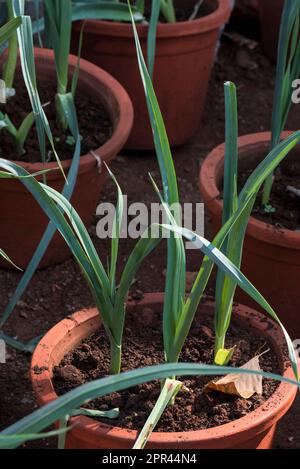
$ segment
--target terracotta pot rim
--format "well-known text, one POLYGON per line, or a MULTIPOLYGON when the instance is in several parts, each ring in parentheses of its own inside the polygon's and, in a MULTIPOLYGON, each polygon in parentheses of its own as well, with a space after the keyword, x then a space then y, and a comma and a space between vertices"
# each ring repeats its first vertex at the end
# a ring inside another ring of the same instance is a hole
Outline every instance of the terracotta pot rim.
MULTIPOLYGON (((205 203, 207 203, 212 213, 217 216, 221 216, 223 204, 220 198, 220 192, 217 185, 216 176, 219 169, 222 165, 224 158, 225 143, 223 143, 213 149, 204 160, 199 173, 199 183, 200 191, 205 203)), ((251 216, 249 222, 247 229, 247 234, 254 238, 269 244, 273 244, 291 249, 300 250, 300 233, 284 228, 276 228, 274 225, 266 223, 251 216)), ((257 132, 259 133, 248 134, 238 138, 238 143, 239 151, 245 151, 251 147, 256 148, 260 145, 267 145, 271 139, 271 132, 257 132)), ((281 136, 285 138, 293 132, 285 131, 281 136)))
MULTIPOLYGON (((181 37, 199 34, 218 28, 230 17, 231 7, 229 0, 218 0, 218 5, 215 11, 201 18, 190 21, 184 21, 172 24, 159 23, 157 29, 157 38, 181 37)), ((133 33, 131 24, 118 22, 113 22, 98 20, 88 20, 86 23, 85 30, 97 34, 100 26, 102 35, 106 33, 108 35, 128 37, 132 37, 133 33)), ((147 37, 148 26, 143 24, 138 24, 137 27, 140 37, 147 37)), ((80 28, 81 21, 74 25, 75 28, 80 28)))
MULTIPOLYGON (((293 386, 281 382, 271 397, 261 406, 252 412, 237 420, 220 426, 204 430, 198 430, 186 432, 176 432, 172 433, 154 432, 149 441, 154 444, 160 444, 163 440, 164 444, 174 444, 181 441, 188 442, 190 446, 194 442, 220 441, 220 439, 228 441, 238 433, 241 437, 241 441, 247 439, 249 431, 253 430, 257 434, 261 433, 273 423, 288 410, 298 390, 293 386)), ((40 405, 51 402, 58 397, 52 385, 51 372, 48 368, 52 350, 65 338, 69 337, 70 331, 85 322, 96 321, 97 325, 101 324, 100 318, 97 308, 82 310, 63 320, 53 327, 43 338, 39 343, 32 357, 31 370, 31 380, 40 405), (37 376, 34 371, 38 367, 40 372, 37 376)), ((235 305, 238 310, 238 317, 247 322, 253 327, 265 334, 273 343, 283 370, 286 363, 285 359, 280 353, 284 343, 284 338, 279 328, 270 319, 266 318, 263 314, 242 305, 235 305)), ((137 431, 119 428, 104 424, 87 417, 81 416, 71 419, 76 425, 72 431, 75 435, 84 432, 87 440, 89 431, 99 436, 104 433, 112 438, 116 438, 120 441, 134 441, 137 435, 137 431)), ((163 293, 144 294, 144 300, 128 303, 132 308, 150 306, 154 307, 163 302, 163 293)), ((282 373, 286 378, 293 378, 291 366, 282 373)))
MULTIPOLYGON (((80 70, 82 74, 87 75, 93 78, 95 82, 100 82, 111 92, 107 95, 106 106, 109 109, 109 100, 113 97, 118 105, 118 118, 113 122, 114 128, 112 136, 99 148, 93 150, 104 162, 109 163, 125 144, 130 133, 133 123, 133 107, 130 99, 127 93, 121 84, 106 71, 82 58, 80 64, 80 70)), ((57 162, 45 163, 33 163, 14 161, 12 162, 21 166, 31 173, 40 171, 44 169, 53 169, 57 168, 57 162)), ((80 173, 84 173, 92 167, 96 168, 97 164, 96 158, 89 153, 80 157, 80 173)), ((41 62, 52 62, 54 59, 53 51, 49 49, 35 48, 35 59, 41 62)), ((75 68, 77 64, 77 57, 71 54, 69 56, 69 64, 71 68, 75 68)), ((49 173, 46 177, 50 180, 60 176, 60 170, 49 173)), ((72 158, 61 162, 63 168, 67 170, 71 166, 72 158)))

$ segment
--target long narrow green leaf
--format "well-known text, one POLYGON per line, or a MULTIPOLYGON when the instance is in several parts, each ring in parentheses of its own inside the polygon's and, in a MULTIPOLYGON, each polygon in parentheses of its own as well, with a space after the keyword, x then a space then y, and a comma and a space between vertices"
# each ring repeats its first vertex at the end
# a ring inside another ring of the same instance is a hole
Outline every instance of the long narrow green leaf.
POLYGON ((79 77, 80 69, 81 55, 82 51, 83 39, 84 25, 82 25, 80 32, 78 49, 77 58, 77 62, 75 70, 74 70, 72 78, 71 91, 73 98, 74 100, 75 98, 76 92, 77 90, 79 77))
POLYGON ((30 112, 25 118, 22 122, 16 134, 16 140, 17 150, 19 154, 22 154, 24 147, 25 142, 30 131, 35 122, 36 118, 34 112, 30 112))
POLYGON ((7 22, 5 25, 1 26, 0 31, 0 44, 1 46, 6 43, 6 42, 17 29, 21 24, 22 21, 20 16, 18 16, 13 19, 7 22))
MULTIPOLYGON (((82 3, 73 5, 73 11, 72 15, 73 21, 88 19, 97 19, 129 22, 131 21, 131 17, 126 4, 122 3, 102 2, 99 4, 90 4, 88 1, 86 4, 82 3)), ((133 9, 133 14, 134 20, 138 22, 143 21, 144 17, 134 6, 133 9)))
MULTIPOLYGON (((181 219, 179 205, 179 199, 176 174, 169 143, 163 119, 147 67, 143 55, 135 23, 130 7, 130 2, 128 0, 128 4, 131 15, 140 73, 144 88, 154 139, 155 148, 163 185, 164 200, 173 209, 176 222, 180 225, 181 219)), ((176 322, 185 297, 185 290, 186 262, 184 246, 182 240, 171 236, 168 240, 168 255, 163 319, 164 341, 165 354, 169 357, 170 353, 170 349, 176 326, 176 322)))
POLYGON ((16 268, 21 271, 23 269, 21 269, 15 264, 14 263, 4 251, 0 248, 0 257, 4 258, 6 261, 16 268))
POLYGON ((43 433, 35 434, 30 434, 8 435, 4 436, 0 434, 0 448, 16 447, 20 445, 25 442, 30 441, 55 437, 63 435, 67 432, 71 430, 71 427, 63 429, 55 430, 43 433))
MULTIPOLYGON (((12 88, 13 86, 16 68, 17 64, 18 52, 18 41, 17 34, 16 32, 11 35, 9 39, 8 50, 8 55, 6 61, 4 65, 4 69, 3 78, 5 82, 5 86, 8 88, 12 88)), ((8 20, 13 20, 14 17, 13 0, 8 0, 6 1, 8 16, 8 20)))
POLYGON ((119 247, 119 240, 122 226, 123 212, 123 195, 120 187, 116 179, 111 172, 107 166, 107 169, 117 189, 117 204, 113 224, 111 246, 111 256, 109 274, 110 286, 111 290, 110 294, 113 301, 115 300, 116 284, 116 274, 117 262, 119 247))
MULTIPOLYGON (((56 227, 51 222, 47 228, 29 264, 16 289, 4 311, 0 324, 3 325, 6 321, 14 309, 17 303, 23 294, 32 278, 55 233, 56 227)), ((67 199, 70 199, 74 189, 77 177, 81 151, 81 146, 80 135, 78 127, 76 112, 72 96, 68 94, 60 98, 65 101, 63 107, 66 113, 66 118, 68 122, 70 130, 76 142, 74 154, 68 175, 68 184, 65 184, 62 193, 67 199)), ((22 176, 20 173, 18 177, 22 176)))
POLYGON ((147 42, 147 57, 149 74, 153 79, 154 68, 156 49, 156 44, 157 28, 158 24, 161 5, 160 1, 152 2, 151 9, 151 14, 147 42))
MULTIPOLYGON (((241 288, 269 314, 271 318, 279 324, 282 330, 286 340, 289 352, 289 356, 291 361, 293 370, 296 378, 298 381, 298 359, 295 352, 292 340, 275 312, 264 298, 234 264, 220 251, 211 243, 204 238, 194 233, 190 230, 172 225, 163 225, 164 228, 185 237, 197 247, 217 265, 221 269, 230 277, 234 280, 237 285, 241 288)), ((179 324, 175 340, 176 347, 178 351, 178 357, 186 337, 181 334, 184 329, 184 324, 179 324)))
POLYGON ((46 134, 50 144, 55 158, 62 173, 65 177, 64 171, 58 156, 56 152, 52 135, 48 120, 43 109, 39 96, 37 88, 34 60, 33 35, 30 17, 24 16, 22 18, 22 23, 18 30, 18 38, 21 64, 23 76, 30 100, 33 111, 36 116, 36 126, 41 152, 43 162, 46 162, 46 155, 45 136, 46 134))
POLYGON ((49 24, 49 30, 51 34, 50 40, 53 45, 55 53, 55 60, 58 83, 58 93, 63 94, 67 92, 68 82, 68 73, 69 63, 68 58, 69 58, 71 34, 72 16, 72 5, 71 0, 64 0, 64 2, 57 2, 54 0, 44 0, 45 14, 47 18, 47 24, 49 24))
MULTIPOLYGON (((226 141, 224 167, 223 200, 223 214, 222 221, 224 225, 231 218, 238 208, 237 183, 238 153, 238 126, 237 105, 236 86, 232 83, 228 82, 224 84, 225 102, 225 111, 226 141)), ((215 306, 215 331, 216 335, 215 344, 215 358, 219 353, 220 349, 224 349, 225 345, 225 336, 230 322, 232 306, 236 284, 220 270, 218 270, 216 285, 215 306)), ((237 239, 244 235, 245 229, 247 222, 243 225, 243 219, 236 224, 223 244, 221 251, 239 268, 242 252, 242 243, 237 244, 237 239)), ((223 356, 230 357, 230 353, 223 356)), ((218 362, 217 364, 227 364, 218 362)))
POLYGON ((179 381, 175 380, 167 379, 164 384, 163 388, 157 401, 143 428, 140 433, 134 445, 133 449, 143 449, 147 443, 150 437, 161 417, 164 411, 169 404, 175 397, 178 393, 183 384, 179 381))

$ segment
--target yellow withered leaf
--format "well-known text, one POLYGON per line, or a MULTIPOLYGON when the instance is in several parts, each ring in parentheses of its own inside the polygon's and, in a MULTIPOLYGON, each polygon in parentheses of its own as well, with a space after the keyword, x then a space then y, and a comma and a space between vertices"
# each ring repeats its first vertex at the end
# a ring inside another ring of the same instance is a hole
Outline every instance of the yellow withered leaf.
MULTIPOLYGON (((204 392, 208 393, 214 391, 218 391, 227 394, 236 395, 243 398, 248 399, 256 393, 260 395, 263 393, 262 384, 262 375, 242 374, 232 373, 216 381, 212 381, 207 384, 204 389, 204 392)), ((256 356, 240 368, 245 369, 257 371, 261 371, 259 360, 259 356, 256 356)))

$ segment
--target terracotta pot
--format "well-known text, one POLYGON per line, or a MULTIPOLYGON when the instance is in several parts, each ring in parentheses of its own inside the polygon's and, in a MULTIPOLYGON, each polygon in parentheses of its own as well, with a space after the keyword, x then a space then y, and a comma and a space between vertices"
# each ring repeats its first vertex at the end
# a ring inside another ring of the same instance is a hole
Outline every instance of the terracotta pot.
MULTIPOLYGON (((48 224, 48 219, 21 182, 2 179, 0 183, 0 217, 1 221, 0 240, 0 246, 14 261, 19 267, 26 268, 48 224)), ((132 128, 133 116, 132 104, 126 92, 118 82, 106 72, 82 59, 79 82, 79 87, 105 107, 113 123, 113 135, 104 145, 95 151, 104 162, 108 163, 114 158, 124 145, 132 128)), ((81 156, 77 182, 71 201, 88 227, 91 223, 106 177, 106 169, 103 163, 99 171, 95 157, 90 154, 81 156)), ((45 267, 59 263, 72 256, 70 251, 60 234, 56 234, 39 267, 45 267)), ((35 56, 38 80, 41 81, 46 78, 52 77, 56 81, 54 60, 52 51, 43 49, 35 49, 35 56)), ((61 191, 65 182, 60 171, 54 171, 46 175, 50 185, 57 190, 61 191)), ((44 166, 40 163, 34 164, 16 162, 31 173, 41 170, 44 166)), ((77 62, 77 57, 69 56, 70 74, 71 76, 77 62)), ((67 160, 62 163, 67 175, 72 160, 67 160)), ((45 165, 46 168, 57 168, 57 163, 50 163, 45 165)), ((9 264, 0 259, 0 266, 9 268, 9 264)))
MULTIPOLYGON (((254 448, 261 449, 270 448, 277 423, 290 407, 298 390, 293 386, 281 383, 273 395, 260 407, 246 416, 230 423, 205 430, 177 433, 153 433, 148 443, 148 449, 189 449, 254 448)), ((64 356, 84 339, 97 330, 101 325, 100 317, 97 309, 91 309, 78 312, 71 317, 63 320, 49 331, 37 346, 32 359, 31 376, 33 387, 39 405, 43 405, 51 402, 57 398, 52 381, 52 371, 54 366, 58 365, 64 356)), ((77 425, 67 435, 67 448, 88 449, 125 449, 132 448, 137 435, 136 431, 109 426, 95 420, 82 416, 72 419, 72 423, 77 425)), ((284 353, 285 348, 283 335, 274 323, 257 312, 241 305, 235 305, 234 310, 234 318, 244 327, 249 327, 272 343, 277 354, 280 370, 287 377, 293 377, 292 371, 285 362, 284 353)), ((163 294, 146 294, 142 301, 128 303, 127 312, 141 311, 145 308, 150 308, 155 311, 162 312, 163 294)), ((213 314, 214 308, 213 302, 201 306, 204 314, 213 314)))
POLYGON ((259 10, 261 26, 261 45, 264 52, 271 61, 276 62, 277 60, 277 53, 279 36, 281 17, 282 12, 283 8, 284 0, 259 0, 259 10))
MULTIPOLYGON (((245 239, 242 264, 242 271, 269 302, 278 314, 289 332, 294 338, 298 338, 300 333, 300 323, 294 306, 298 304, 299 298, 300 268, 300 233, 285 229, 280 229, 274 226, 250 217, 245 239)), ((206 207, 209 211, 215 234, 221 225, 223 201, 219 199, 220 194, 219 188, 223 175, 224 153, 224 145, 220 145, 209 154, 204 161, 200 170, 200 191, 206 207)), ((264 157, 268 154, 270 146, 270 133, 264 132, 244 136, 239 138, 239 162, 241 168, 244 161, 251 165, 253 160, 253 168, 258 164, 257 155, 264 157)), ((237 290, 237 300, 254 307, 254 302, 240 290, 237 290)), ((285 132, 282 137, 287 137, 291 132, 285 132)))
MULTIPOLYGON (((175 24, 159 24, 157 30, 157 37, 156 60, 154 78, 154 85, 165 122, 170 142, 172 146, 183 144, 192 137, 199 125, 203 108, 210 75, 214 60, 217 40, 221 26, 226 22, 229 17, 231 9, 229 0, 205 0, 208 16, 189 22, 179 22, 175 24)), ((144 92, 138 68, 136 52, 131 24, 101 21, 86 21, 82 52, 82 56, 106 70, 119 80, 128 92, 133 102, 136 118, 131 135, 127 143, 126 148, 139 150, 150 150, 154 147, 144 92)), ((77 54, 81 23, 74 23, 72 52, 77 54)), ((138 33, 145 54, 146 50, 148 25, 138 25, 138 33)), ((184 0, 184 4, 188 2, 193 4, 196 0, 184 0)))

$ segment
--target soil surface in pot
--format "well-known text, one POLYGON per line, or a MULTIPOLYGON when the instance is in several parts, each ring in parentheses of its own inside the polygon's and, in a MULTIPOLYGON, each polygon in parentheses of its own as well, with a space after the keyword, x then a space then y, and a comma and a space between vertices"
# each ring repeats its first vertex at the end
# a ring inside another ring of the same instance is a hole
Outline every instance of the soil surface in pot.
MULTIPOLYGON (((81 154, 83 155, 102 146, 111 136, 113 132, 112 123, 109 114, 102 104, 94 100, 86 93, 78 88, 75 98, 75 101, 80 132, 82 138, 81 145, 81 154)), ((55 104, 56 84, 52 81, 39 83, 39 91, 41 100, 51 128, 54 139, 55 148, 60 160, 72 159, 74 152, 74 141, 69 130, 65 131, 61 129, 57 122, 56 115, 55 104)), ((11 136, 6 129, 1 129, 0 156, 7 159, 32 163, 41 162, 41 154, 39 146, 35 127, 33 127, 29 133, 25 145, 25 153, 21 156, 16 153, 11 136)), ((16 96, 10 99, 5 105, 1 105, 0 109, 3 113, 8 115, 16 128, 19 128, 23 120, 31 111, 31 107, 26 88, 23 81, 19 78, 17 78, 14 85, 16 90, 16 96)), ((47 147, 48 162, 56 160, 48 142, 47 147)))
MULTIPOLYGON (((258 44, 259 37, 248 18, 246 22, 249 28, 242 28, 238 17, 239 32, 243 35, 236 35, 237 27, 229 27, 222 39, 209 87, 206 106, 202 124, 192 141, 181 147, 173 150, 174 163, 178 174, 178 182, 182 202, 201 202, 198 185, 199 166, 210 151, 224 141, 224 110, 223 81, 232 80, 238 87, 239 125, 240 135, 261 131, 269 131, 274 87, 275 68, 262 53, 258 44), (251 29, 250 42, 243 42, 250 39, 246 32, 251 29)), ((94 302, 78 267, 75 261, 69 260, 62 264, 37 272, 4 328, 6 333, 25 342, 46 332, 63 318, 83 308, 94 307, 94 302)), ((29 372, 31 356, 7 347, 6 364, 0 364, 0 386, 2 394, 0 405, 0 430, 4 429, 37 408, 36 400, 30 383, 29 372)), ((112 169, 122 189, 128 196, 128 203, 142 201, 148 204, 158 201, 148 177, 149 170, 156 181, 160 180, 154 152, 124 152, 112 162, 112 169)), ((131 296, 141 298, 144 292, 162 291, 165 279, 163 274, 166 263, 166 243, 162 243, 146 260, 139 272, 136 283, 132 287, 131 296)), ((278 424, 274 442, 274 448, 300 448, 300 399, 298 395, 295 403, 289 412, 278 424)), ((3 311, 22 276, 22 273, 0 269, 0 311, 3 311)), ((110 252, 110 241, 99 239, 96 235, 96 224, 98 220, 95 216, 94 224, 89 231, 99 254, 106 266, 106 258, 110 252)), ((120 244, 120 272, 137 240, 123 239, 120 244)), ((201 254, 194 250, 187 250, 187 268, 191 273, 199 269, 201 254)), ((29 442, 22 446, 26 448, 57 448, 57 440, 53 439, 29 442)), ((295 130, 299 129, 300 105, 294 105, 287 125, 288 129, 295 130)), ((116 189, 114 183, 108 179, 102 200, 112 203, 116 201, 116 189)), ((205 236, 211 240, 211 226, 207 210, 205 210, 205 236)), ((215 287, 212 281, 211 290, 215 287)))
MULTIPOLYGON (((300 230, 300 172, 299 151, 295 151, 290 153, 276 171, 270 199, 269 205, 266 209, 261 205, 263 188, 257 198, 252 214, 255 218, 275 226, 279 229, 300 230)), ((250 165, 243 168, 240 172, 238 184, 240 191, 243 187, 257 165, 250 165)), ((264 155, 260 155, 263 157, 267 156, 267 151, 264 155)))
MULTIPOLYGON (((174 406, 168 407, 155 430, 166 432, 176 432, 210 428, 235 420, 254 410, 272 395, 278 385, 274 380, 263 380, 263 396, 255 395, 249 400, 216 392, 209 394, 203 392, 204 386, 214 378, 205 376, 188 378, 183 380, 186 390, 179 392, 174 406)), ((104 330, 101 329, 68 354, 54 371, 54 383, 57 393, 61 395, 83 383, 105 376, 109 373, 110 356, 109 345, 104 330)), ((162 313, 158 314, 146 307, 143 311, 128 314, 124 340, 122 367, 123 371, 145 366, 163 363, 162 322, 162 313)), ((160 393, 160 382, 152 382, 119 393, 115 393, 89 403, 88 407, 100 410, 107 410, 118 407, 120 411, 119 418, 105 422, 122 428, 141 429, 153 407, 160 393)), ((253 331, 235 323, 229 330, 227 346, 237 346, 231 364, 236 367, 242 366, 256 355, 268 350, 260 359, 260 366, 264 371, 279 372, 277 359, 271 345, 253 331)), ((213 362, 214 337, 213 332, 213 320, 200 312, 194 323, 190 336, 187 341, 179 361, 209 364, 213 362)))

